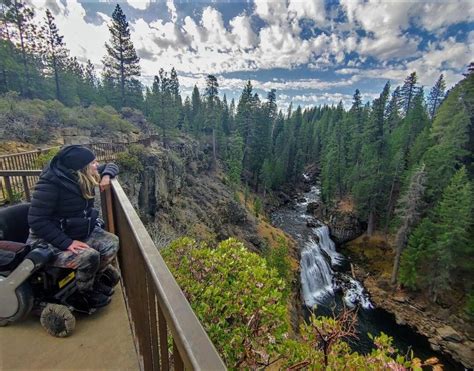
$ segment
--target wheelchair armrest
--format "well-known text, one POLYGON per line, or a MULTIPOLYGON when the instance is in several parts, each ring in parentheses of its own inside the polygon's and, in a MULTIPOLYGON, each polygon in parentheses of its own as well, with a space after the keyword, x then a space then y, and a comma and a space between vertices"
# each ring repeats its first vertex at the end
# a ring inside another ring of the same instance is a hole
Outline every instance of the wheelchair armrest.
POLYGON ((54 254, 50 249, 40 248, 42 247, 37 247, 28 253, 25 259, 30 259, 34 264, 36 269, 40 268, 53 259, 54 255, 54 254))

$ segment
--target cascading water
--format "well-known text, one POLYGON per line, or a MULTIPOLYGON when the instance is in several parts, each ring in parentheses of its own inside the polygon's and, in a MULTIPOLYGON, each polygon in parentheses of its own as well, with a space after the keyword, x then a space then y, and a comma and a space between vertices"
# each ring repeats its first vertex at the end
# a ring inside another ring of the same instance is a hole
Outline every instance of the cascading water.
MULTIPOLYGON (((329 228, 316 220, 306 212, 308 204, 319 200, 320 192, 319 187, 313 186, 309 192, 302 194, 298 201, 287 206, 280 208, 271 215, 273 224, 290 234, 297 242, 300 247, 301 282, 303 298, 305 303, 304 314, 309 316, 308 308, 317 305, 316 313, 320 315, 331 315, 335 308, 341 309, 343 303, 350 308, 358 304, 362 308, 358 312, 358 340, 350 343, 354 350, 364 353, 370 352, 374 347, 373 342, 367 334, 377 335, 382 331, 394 337, 394 345, 403 352, 413 349, 418 357, 425 358, 433 357, 433 352, 430 348, 427 340, 406 326, 401 326, 396 323, 394 317, 379 308, 373 308, 368 296, 361 283, 344 273, 347 269, 347 263, 343 255, 337 252, 334 243, 330 238, 329 228)), ((456 366, 450 367, 452 361, 441 354, 436 354, 442 361, 447 369, 457 369, 456 366)), ((304 176, 306 181, 310 180, 310 176, 304 176)))
MULTIPOLYGON (((317 220, 319 226, 310 228, 311 233, 309 235, 303 231, 297 234, 303 244, 300 263, 301 269, 301 281, 303 296, 305 303, 308 307, 312 307, 317 304, 322 304, 334 295, 335 290, 340 289, 344 292, 344 302, 350 307, 360 304, 363 308, 368 309, 373 307, 362 285, 351 277, 343 273, 338 273, 339 279, 335 280, 335 275, 333 267, 340 265, 344 262, 344 257, 336 251, 335 243, 331 239, 328 227, 317 220)), ((305 193, 301 199, 296 203, 296 208, 302 221, 306 221, 311 218, 306 212, 306 208, 308 204, 319 200, 320 190, 314 185, 309 192, 305 193)), ((307 230, 306 223, 301 223, 307 230)))
POLYGON ((323 298, 329 294, 333 294, 332 276, 333 274, 332 270, 322 252, 319 244, 313 240, 307 242, 305 247, 301 253, 301 259, 300 263, 301 269, 301 280, 303 295, 305 303, 308 307, 312 307, 319 302, 317 301, 323 298))

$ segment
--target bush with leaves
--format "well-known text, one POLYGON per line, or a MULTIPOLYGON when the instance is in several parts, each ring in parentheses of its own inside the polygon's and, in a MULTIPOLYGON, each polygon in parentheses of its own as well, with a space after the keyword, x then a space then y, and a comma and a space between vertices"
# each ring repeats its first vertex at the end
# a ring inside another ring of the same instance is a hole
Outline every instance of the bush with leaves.
POLYGON ((52 148, 46 152, 42 152, 38 157, 35 162, 36 167, 39 169, 43 169, 57 153, 58 153, 60 148, 56 147, 57 148, 52 148))
POLYGON ((270 268, 274 268, 277 272, 279 277, 285 282, 286 286, 284 293, 286 298, 288 296, 292 278, 291 265, 289 258, 289 250, 287 242, 284 238, 278 236, 278 246, 273 247, 266 245, 264 249, 264 256, 267 262, 267 264, 270 268))
POLYGON ((117 154, 116 162, 122 170, 138 173, 144 170, 143 160, 146 155, 146 151, 143 145, 134 144, 129 146, 126 152, 122 152, 117 154))
POLYGON ((286 304, 282 298, 284 283, 278 277, 276 271, 267 267, 265 260, 256 254, 248 251, 242 244, 234 239, 229 239, 220 243, 215 249, 203 244, 198 244, 193 239, 184 238, 176 241, 162 251, 163 256, 198 317, 227 365, 232 368, 253 368, 266 366, 279 355, 279 348, 286 337, 288 329, 286 304))
POLYGON ((284 284, 274 269, 268 267, 265 259, 254 253, 248 251, 243 244, 232 238, 222 242, 215 248, 188 238, 182 238, 160 251, 195 312, 224 361, 230 369, 255 369, 270 366, 294 370, 303 369, 319 370, 358 369, 376 370, 389 369, 403 370, 410 367, 415 370, 421 370, 422 365, 433 365, 437 363, 437 359, 431 359, 423 363, 417 358, 409 359, 398 354, 391 344, 392 339, 383 333, 373 339, 376 347, 369 355, 363 355, 353 352, 345 340, 355 336, 355 325, 357 318, 355 312, 344 311, 335 318, 312 316, 310 321, 301 326, 301 341, 287 338, 287 332, 289 328, 286 304, 283 293, 285 289, 284 284))

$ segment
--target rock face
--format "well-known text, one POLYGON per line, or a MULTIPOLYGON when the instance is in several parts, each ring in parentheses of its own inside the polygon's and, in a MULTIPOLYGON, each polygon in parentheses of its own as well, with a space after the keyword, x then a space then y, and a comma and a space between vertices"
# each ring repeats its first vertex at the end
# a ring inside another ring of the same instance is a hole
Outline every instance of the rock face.
POLYGON ((331 237, 337 244, 341 244, 347 242, 356 238, 362 234, 362 229, 359 221, 355 214, 350 212, 343 212, 326 207, 322 202, 312 202, 307 205, 307 212, 313 215, 329 227, 331 237))
POLYGON ((120 174, 120 181, 133 205, 138 210, 149 231, 158 247, 162 247, 174 238, 185 235, 199 239, 211 240, 221 240, 233 236, 241 240, 252 250, 260 250, 264 243, 257 234, 255 218, 249 213, 234 199, 234 195, 215 173, 210 170, 211 158, 197 143, 191 140, 182 140, 170 144, 169 148, 164 149, 155 142, 141 161, 144 165, 144 170, 139 173, 128 172, 120 174))
POLYGON ((364 285, 370 293, 372 301, 378 306, 394 314, 398 324, 404 324, 408 325, 427 338, 432 349, 450 354, 454 359, 463 364, 467 369, 474 369, 474 326, 448 310, 443 311, 437 310, 427 303, 422 301, 418 298, 399 291, 394 292, 382 288, 382 284, 367 274, 360 266, 356 266, 356 274, 358 278, 365 277, 363 280, 364 285))

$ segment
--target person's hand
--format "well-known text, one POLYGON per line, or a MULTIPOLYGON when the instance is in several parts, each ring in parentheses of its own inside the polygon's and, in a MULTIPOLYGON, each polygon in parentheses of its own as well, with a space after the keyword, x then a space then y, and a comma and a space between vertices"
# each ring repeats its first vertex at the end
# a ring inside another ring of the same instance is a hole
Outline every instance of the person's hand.
POLYGON ((82 250, 90 247, 86 243, 76 240, 75 239, 67 249, 67 251, 69 251, 75 254, 77 254, 82 250))
POLYGON ((108 175, 104 175, 101 180, 99 185, 100 191, 104 191, 110 184, 110 176, 108 175))

